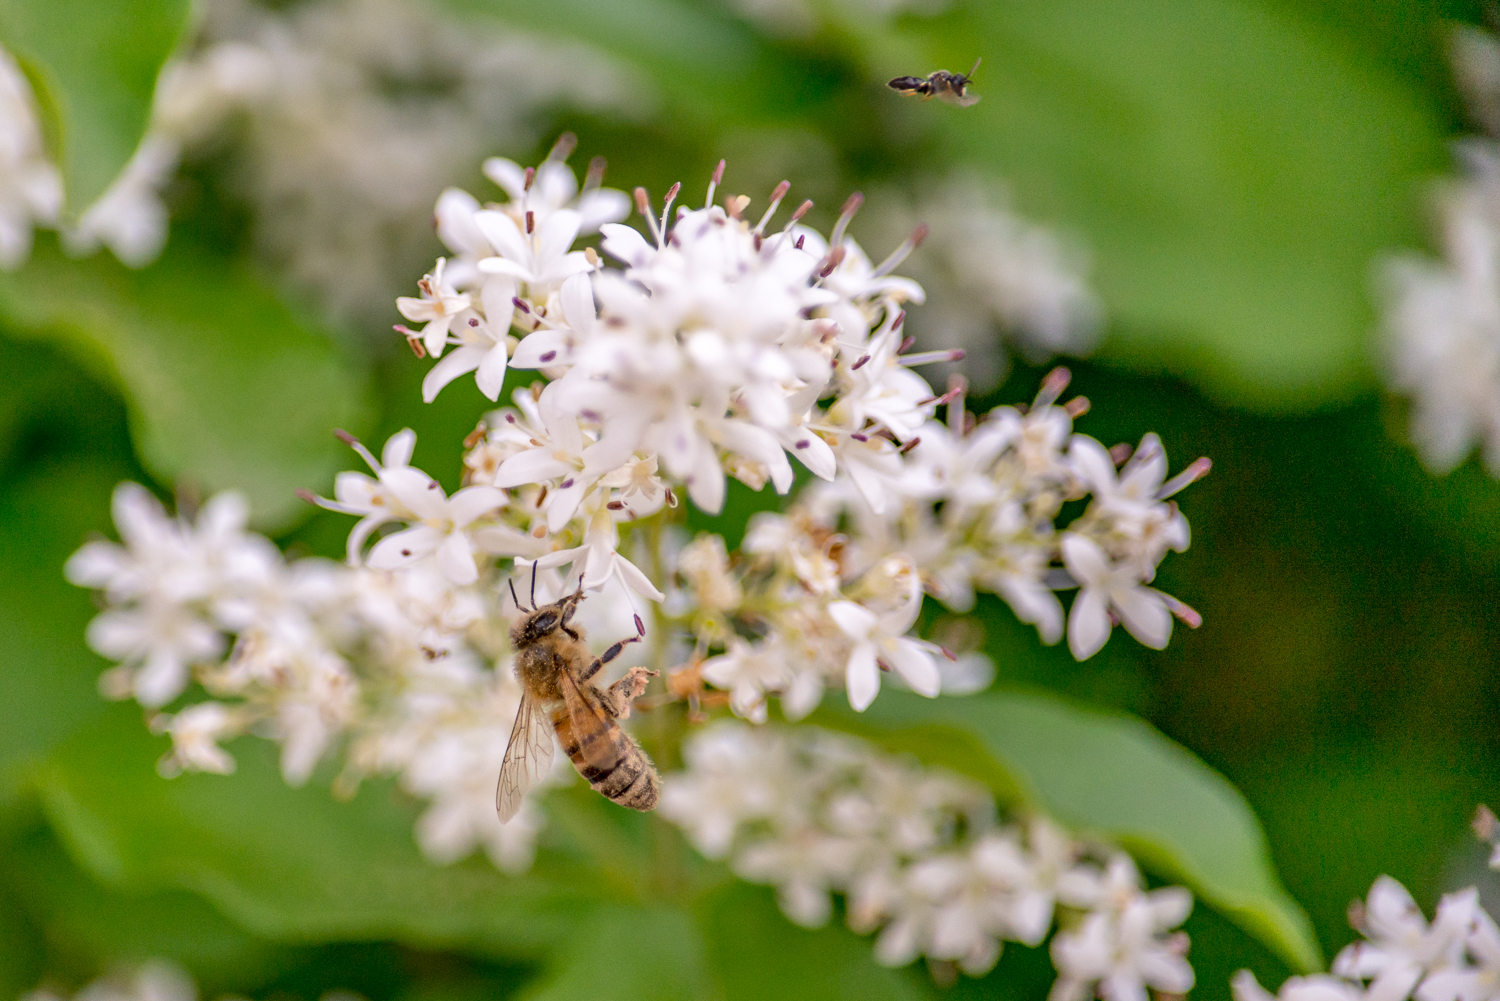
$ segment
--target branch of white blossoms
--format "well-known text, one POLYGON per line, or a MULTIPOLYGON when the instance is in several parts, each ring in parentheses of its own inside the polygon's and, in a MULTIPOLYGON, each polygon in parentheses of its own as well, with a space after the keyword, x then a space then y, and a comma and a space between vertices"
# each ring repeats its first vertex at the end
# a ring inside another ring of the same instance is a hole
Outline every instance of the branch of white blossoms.
POLYGON ((833 893, 845 896, 848 926, 862 935, 878 931, 874 956, 886 966, 904 966, 921 955, 978 977, 995 966, 1005 940, 1037 947, 1058 924, 1050 949, 1059 973, 1050 1001, 1079 1001, 1096 995, 1108 1001, 1144 1000, 1146 988, 1180 995, 1194 986, 1185 933, 1171 931, 1189 914, 1193 898, 1180 886, 1146 891, 1129 856, 1072 838, 1044 818, 1001 823, 990 791, 970 780, 882 753, 861 740, 811 727, 755 727, 725 720, 692 736, 684 746, 685 771, 668 778, 660 809, 704 856, 726 860, 741 879, 775 886, 782 909, 792 921, 810 928, 826 924, 833 912, 833 893))
MULTIPOLYGON (((199 1001, 200 993, 191 976, 177 964, 163 959, 150 959, 128 968, 121 969, 91 982, 70 995, 45 985, 23 995, 20 1001, 199 1001)), ((333 990, 323 994, 320 1001, 364 1001, 360 995, 344 990, 333 990)))
POLYGON ((246 531, 248 511, 234 494, 213 498, 195 518, 171 518, 143 487, 122 485, 113 508, 122 543, 89 542, 68 563, 70 580, 101 590, 108 608, 89 626, 90 645, 117 663, 100 682, 106 695, 140 701, 154 729, 173 739, 161 771, 233 769, 222 742, 249 732, 279 741, 284 778, 303 783, 325 759, 342 759, 337 789, 383 773, 429 803, 416 835, 428 857, 449 862, 482 846, 503 869, 528 866, 543 815, 533 801, 507 826, 495 819, 494 784, 519 697, 507 631, 517 612, 509 580, 543 602, 583 588, 579 618, 601 644, 654 627, 649 642, 633 649, 662 670, 678 666, 662 699, 727 703, 741 716, 764 721, 767 695, 778 695, 789 718, 810 712, 827 688, 844 688, 856 710, 871 704, 887 672, 924 695, 965 691, 941 647, 912 633, 925 592, 964 612, 980 590, 997 593, 1049 643, 1064 635, 1078 658, 1098 652, 1117 623, 1150 647, 1166 645, 1174 616, 1196 625, 1195 612, 1149 585, 1167 551, 1187 548, 1187 521, 1169 498, 1209 468, 1202 459, 1171 479, 1157 437, 1113 450, 1071 430, 1087 401, 1059 402, 1068 374, 1054 371, 1030 405, 968 414, 961 382, 939 395, 911 368, 954 353, 907 354, 903 308, 921 289, 890 273, 921 240, 920 231, 878 267, 844 233, 860 199, 850 199, 828 239, 801 225, 808 203, 771 231, 785 183, 756 223, 742 195, 715 202, 722 164, 702 209, 650 212, 646 192, 635 192, 650 238, 620 224, 632 199, 602 186, 599 164, 581 186, 566 165, 568 138, 536 169, 491 160, 485 169, 511 199, 486 208, 464 192, 447 191, 437 205, 438 232, 453 251, 398 308, 421 329, 399 328, 418 355, 436 358, 422 386, 428 400, 467 374, 495 401, 511 368, 536 370, 548 380, 514 391, 514 406, 489 413, 465 442, 465 484, 451 495, 412 463, 416 435, 402 430, 377 455, 344 434, 370 471, 339 474, 332 499, 306 499, 354 517, 345 563, 285 559, 269 541, 246 531), (710 513, 722 508, 728 478, 786 493, 794 486, 793 457, 815 478, 785 514, 759 516, 736 554, 715 534, 688 542, 673 521, 688 501, 710 513), (596 229, 617 268, 575 240, 596 229), (1061 525, 1064 503, 1086 499, 1082 514, 1061 525), (1078 589, 1066 617, 1056 591, 1078 589))
POLYGON ((1457 146, 1460 175, 1443 179, 1433 192, 1440 259, 1418 254, 1395 255, 1383 262, 1382 285, 1388 381, 1394 389, 1411 399, 1411 437, 1423 463, 1436 475, 1449 473, 1478 449, 1488 473, 1500 477, 1500 289, 1495 276, 1500 273, 1500 113, 1500 42, 1491 33, 1468 27, 1455 29, 1451 54, 1460 89, 1485 135, 1467 137, 1457 146))
MULTIPOLYGON (((1349 923, 1362 937, 1342 950, 1335 959, 1330 973, 1288 978, 1275 996, 1263 988, 1248 969, 1240 971, 1231 982, 1235 1001, 1367 1001, 1492 1001, 1500 996, 1500 927, 1482 906, 1477 888, 1471 886, 1443 896, 1430 923, 1402 884, 1384 874, 1375 881, 1366 900, 1350 904, 1349 923)), ((1477 836, 1492 847, 1489 867, 1500 871, 1500 822, 1486 806, 1479 806, 1472 826, 1477 836)))

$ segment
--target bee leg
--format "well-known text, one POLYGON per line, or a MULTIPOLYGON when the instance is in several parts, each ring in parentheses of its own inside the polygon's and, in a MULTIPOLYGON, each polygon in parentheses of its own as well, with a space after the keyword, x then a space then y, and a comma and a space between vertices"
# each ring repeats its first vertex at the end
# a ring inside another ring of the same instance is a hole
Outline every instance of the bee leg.
POLYGON ((609 688, 599 692, 601 702, 606 711, 616 718, 623 719, 628 718, 631 712, 631 702, 643 693, 651 677, 657 676, 659 672, 641 667, 635 667, 609 688))
POLYGON ((640 640, 640 636, 634 636, 618 642, 609 647, 602 655, 594 660, 585 671, 579 675, 579 682, 585 682, 592 678, 606 664, 617 658, 621 653, 626 645, 640 640))

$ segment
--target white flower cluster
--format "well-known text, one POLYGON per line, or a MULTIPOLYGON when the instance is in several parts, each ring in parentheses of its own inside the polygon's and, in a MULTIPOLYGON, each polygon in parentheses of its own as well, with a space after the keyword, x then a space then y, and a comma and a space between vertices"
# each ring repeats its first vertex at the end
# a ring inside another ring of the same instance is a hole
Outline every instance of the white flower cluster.
POLYGON ((1393 388, 1411 398, 1411 436, 1424 464, 1437 475, 1452 471, 1477 448, 1490 475, 1500 476, 1500 132, 1496 109, 1500 107, 1500 42, 1476 29, 1462 29, 1455 37, 1454 58, 1459 81, 1489 136, 1466 139, 1459 147, 1463 176, 1444 180, 1435 198, 1442 260, 1413 253, 1384 261, 1382 290, 1388 376, 1393 388))
POLYGON ((581 188, 565 164, 566 144, 535 170, 497 159, 486 167, 511 200, 485 209, 461 190, 447 191, 437 206, 439 233, 452 250, 398 307, 419 329, 397 326, 418 354, 439 358, 423 384, 425 399, 470 371, 484 394, 496 400, 509 368, 538 370, 552 381, 515 393, 516 407, 489 415, 467 459, 470 476, 461 513, 412 507, 414 490, 375 501, 341 494, 330 507, 423 524, 382 541, 370 554, 371 565, 390 569, 440 549, 455 585, 476 580, 473 550, 536 560, 540 568, 565 567, 589 591, 616 577, 639 596, 661 600, 659 585, 619 553, 620 529, 687 499, 710 514, 721 510, 727 477, 786 493, 794 481, 791 457, 824 482, 791 517, 762 517, 746 538, 745 581, 725 582, 696 549, 703 586, 686 586, 671 614, 697 620, 700 649, 727 648, 726 656, 702 665, 702 678, 736 692, 736 709, 757 716, 767 690, 784 694, 794 715, 811 710, 828 681, 845 682, 858 709, 874 698, 882 665, 928 696, 940 689, 933 646, 907 638, 927 586, 957 610, 969 609, 976 587, 998 592, 1051 643, 1062 635, 1063 611, 1052 589, 1080 586, 1068 632, 1075 655, 1088 658, 1105 643, 1115 620, 1153 648, 1167 644, 1173 613, 1196 624, 1192 610, 1148 586, 1166 552, 1188 546, 1187 522, 1167 497, 1208 470, 1202 459, 1170 482, 1160 442, 1149 434, 1122 469, 1102 444, 1070 431, 1084 401, 1056 407, 1067 373, 1055 373, 1030 409, 1001 408, 978 422, 964 411, 961 387, 938 396, 911 366, 962 357, 961 351, 906 354, 904 303, 921 300, 921 288, 890 273, 920 241, 920 232, 876 268, 845 230, 861 200, 851 197, 828 239, 800 224, 806 201, 780 230, 767 229, 790 185, 782 182, 756 224, 743 217, 749 198, 714 202, 722 162, 703 209, 672 211, 676 185, 658 219, 640 188, 634 196, 651 238, 620 224, 630 202, 592 180, 581 188), (1065 501, 1094 495, 1085 515, 1061 531, 1055 523, 1065 501), (616 268, 575 241, 596 228, 616 268), (949 424, 932 419, 946 404, 949 424))
POLYGON ((661 670, 680 663, 665 694, 697 709, 717 696, 744 717, 765 720, 767 694, 778 694, 789 717, 809 713, 827 688, 844 688, 857 710, 872 703, 886 670, 923 695, 974 690, 974 671, 947 666, 951 653, 912 634, 926 592, 967 611, 977 589, 997 592, 1050 643, 1065 629, 1057 589, 1079 588, 1066 627, 1076 656, 1096 653, 1117 623, 1154 648, 1168 642, 1173 614, 1195 624, 1192 609, 1148 586, 1167 551, 1187 548, 1187 522, 1168 497, 1208 469, 1203 459, 1169 481, 1161 444, 1149 434, 1132 454, 1071 432, 1085 401, 1056 405, 1068 378, 1059 369, 1030 406, 969 415, 960 385, 939 396, 911 368, 954 353, 907 353, 903 306, 922 290, 891 272, 917 244, 914 237, 877 267, 845 233, 860 199, 851 199, 828 238, 802 225, 805 201, 778 230, 770 228, 788 184, 753 223, 744 195, 715 201, 722 163, 701 209, 651 211, 645 191, 634 192, 650 237, 622 224, 632 199, 568 169, 566 140, 536 169, 494 158, 484 168, 510 199, 490 206, 454 188, 437 202, 438 234, 451 250, 397 307, 413 327, 397 326, 417 355, 434 359, 422 386, 427 401, 470 373, 484 396, 497 401, 511 369, 540 373, 465 439, 465 484, 451 494, 412 463, 414 434, 396 433, 378 456, 344 434, 370 471, 339 474, 332 499, 305 499, 355 517, 344 567, 317 560, 286 561, 265 539, 247 533, 244 505, 230 496, 211 500, 195 522, 169 519, 142 487, 121 487, 115 515, 125 546, 92 542, 68 564, 71 580, 103 591, 110 606, 91 626, 90 643, 120 665, 105 675, 105 692, 161 711, 198 684, 211 698, 153 718, 175 743, 163 769, 229 770, 221 740, 251 731, 280 740, 285 777, 299 783, 342 748, 345 785, 371 773, 391 774, 432 804, 417 833, 430 857, 451 860, 482 844, 507 869, 526 864, 539 815, 502 828, 493 815, 493 786, 519 696, 506 633, 517 606, 507 580, 544 602, 580 588, 591 594, 579 615, 603 643, 655 629, 633 652, 661 670), (796 459, 814 483, 785 515, 760 515, 733 557, 719 535, 682 545, 674 521, 687 501, 712 514, 724 505, 728 478, 788 493, 796 459), (1059 526, 1063 503, 1088 498, 1082 514, 1059 526), (603 252, 576 243, 597 233, 603 252))
POLYGON ((1054 589, 1080 588, 1066 621, 1070 650, 1081 660, 1099 651, 1118 621, 1139 641, 1157 649, 1169 642, 1173 614, 1196 626, 1194 610, 1148 585, 1166 552, 1188 547, 1188 522, 1167 498, 1208 470, 1204 459, 1169 481, 1160 440, 1149 434, 1119 470, 1113 453, 1090 437, 1072 433, 1072 414, 1083 407, 1054 405, 1067 373, 1055 372, 1030 409, 1001 407, 976 422, 962 409, 962 392, 948 394, 949 425, 931 421, 907 429, 909 448, 844 446, 847 476, 816 487, 785 515, 757 514, 745 538, 743 559, 732 565, 717 537, 704 537, 685 549, 678 567, 682 586, 671 607, 689 624, 702 650, 725 649, 697 666, 702 679, 731 693, 731 706, 742 716, 763 721, 767 692, 779 693, 787 717, 798 720, 817 706, 826 685, 845 686, 855 709, 868 707, 880 687, 881 666, 893 671, 908 686, 930 696, 942 689, 941 647, 906 636, 919 614, 924 588, 957 612, 972 610, 978 589, 998 594, 1050 644, 1062 638, 1065 615, 1054 589), (1092 495, 1084 514, 1060 529, 1055 522, 1064 502, 1092 495))
POLYGON ((879 931, 874 954, 885 965, 902 966, 921 956, 955 963, 968 974, 982 975, 996 964, 1004 940, 1038 946, 1058 924, 1050 949, 1060 975, 1050 1001, 1081 1001, 1096 994, 1108 1001, 1146 1001, 1146 988, 1182 994, 1194 985, 1185 934, 1171 932, 1190 912, 1192 897, 1179 886, 1146 892, 1129 857, 1076 841, 1041 817, 1022 824, 999 823, 990 793, 971 781, 881 753, 862 741, 808 727, 754 727, 722 721, 692 737, 684 747, 686 771, 667 777, 661 808, 703 855, 727 860, 739 877, 776 886, 781 907, 791 920, 807 926, 823 925, 832 915, 832 893, 845 895, 849 926, 861 934, 879 931))
MULTIPOLYGON (((111 606, 92 621, 87 638, 94 649, 120 663, 101 678, 101 690, 111 698, 133 697, 150 710, 152 729, 171 736, 172 749, 159 765, 166 776, 187 770, 229 773, 235 764, 220 742, 251 731, 280 741, 282 774, 290 784, 302 784, 330 752, 347 742, 346 766, 339 783, 348 786, 366 774, 396 774, 405 790, 431 802, 416 826, 418 843, 434 861, 451 862, 482 846, 499 867, 513 871, 528 867, 542 814, 529 802, 516 822, 502 826, 493 812, 494 780, 521 694, 509 666, 504 623, 497 600, 478 590, 453 588, 433 564, 400 575, 309 558, 287 564, 271 542, 245 530, 246 506, 236 494, 219 495, 192 521, 170 518, 143 487, 123 483, 114 496, 114 516, 124 544, 90 542, 71 558, 66 569, 72 582, 101 589, 111 606), (169 713, 159 709, 177 700, 194 681, 210 696, 169 713)), ((388 468, 403 468, 414 437, 406 431, 385 450, 388 468)))
MULTIPOLYGON (((199 1001, 198 988, 189 974, 175 963, 160 959, 151 959, 131 968, 93 981, 71 996, 71 1001, 199 1001)), ((47 987, 42 987, 23 995, 21 1001, 70 1001, 65 996, 47 987)), ((336 989, 322 995, 321 1001, 362 1001, 360 995, 336 989)))
POLYGON ((254 210, 254 236, 260 252, 335 314, 383 324, 389 299, 432 251, 432 203, 445 186, 471 175, 478 159, 496 147, 528 147, 537 142, 540 111, 569 106, 624 119, 650 112, 651 87, 632 77, 604 54, 586 45, 531 35, 484 18, 460 18, 415 0, 318 0, 289 7, 243 0, 216 0, 208 4, 197 51, 167 69, 157 104, 163 128, 193 148, 210 152, 230 141, 236 165, 227 181, 254 210))
POLYGON ((534 143, 536 111, 561 104, 629 116, 650 106, 647 86, 627 76, 601 54, 578 44, 551 42, 486 22, 464 23, 407 0, 318 0, 285 12, 247 0, 215 0, 205 5, 194 47, 166 65, 158 81, 148 133, 112 185, 75 220, 61 222, 62 178, 44 155, 28 82, 0 50, 0 267, 18 267, 29 254, 32 226, 60 226, 65 250, 81 257, 106 246, 127 266, 142 267, 159 256, 168 235, 168 210, 161 196, 187 150, 212 154, 229 142, 236 143, 231 185, 256 209, 256 237, 262 253, 341 316, 385 301, 431 244, 430 205, 443 186, 465 175, 487 145, 534 143))
MULTIPOLYGON (((1375 881, 1366 901, 1351 906, 1351 922, 1363 937, 1340 952, 1329 973, 1288 979, 1275 997, 1283 1001, 1419 1001, 1490 1001, 1500 995, 1500 929, 1480 906, 1477 891, 1471 887, 1445 896, 1439 904, 1430 924, 1404 887, 1386 875, 1375 881)), ((1260 986, 1249 971, 1241 971, 1232 982, 1235 1001, 1270 1001, 1274 996, 1260 986)))

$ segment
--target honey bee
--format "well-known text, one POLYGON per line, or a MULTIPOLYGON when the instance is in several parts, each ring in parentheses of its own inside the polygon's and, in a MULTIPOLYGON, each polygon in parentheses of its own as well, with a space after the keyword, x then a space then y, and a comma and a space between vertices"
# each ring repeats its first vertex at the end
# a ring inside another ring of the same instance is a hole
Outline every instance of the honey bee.
POLYGON ((605 690, 589 682, 605 664, 617 658, 627 644, 639 641, 640 634, 615 643, 595 659, 584 642, 584 630, 570 622, 583 598, 582 589, 551 604, 535 607, 534 578, 531 610, 515 602, 524 615, 511 626, 510 638, 516 653, 516 675, 523 692, 499 776, 495 806, 502 824, 517 814, 526 792, 548 772, 553 758, 553 732, 579 773, 595 790, 621 806, 643 811, 655 808, 661 786, 657 771, 639 746, 616 722, 630 716, 632 701, 640 695, 655 672, 637 666, 605 690))
POLYGON ((925 78, 908 76, 900 77, 890 80, 887 86, 904 94, 919 95, 925 100, 936 97, 948 103, 963 107, 971 106, 980 99, 980 95, 968 93, 968 88, 981 60, 978 58, 968 74, 957 74, 944 70, 935 71, 925 78))

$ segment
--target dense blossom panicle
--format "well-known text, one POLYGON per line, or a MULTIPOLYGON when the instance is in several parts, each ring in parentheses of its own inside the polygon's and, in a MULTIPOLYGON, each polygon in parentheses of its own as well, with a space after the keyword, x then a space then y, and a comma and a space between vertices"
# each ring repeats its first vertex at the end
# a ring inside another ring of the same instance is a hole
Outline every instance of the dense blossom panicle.
MULTIPOLYGON (((961 377, 939 393, 919 372, 962 352, 912 350, 905 310, 923 302, 923 289, 894 272, 923 241, 920 230, 875 266, 846 230, 861 199, 852 197, 828 236, 804 225, 811 202, 788 204, 785 181, 757 213, 746 195, 715 200, 722 164, 701 208, 603 188, 599 163, 581 184, 567 162, 576 142, 566 135, 536 168, 492 158, 483 169, 507 199, 490 205, 454 188, 440 195, 434 217, 447 252, 394 307, 408 323, 395 328, 428 367, 421 392, 428 401, 469 376, 497 404, 463 441, 463 479, 449 489, 413 463, 416 434, 401 429, 376 453, 340 430, 364 468, 338 474, 331 497, 302 496, 352 520, 343 562, 288 558, 247 528, 249 512, 235 494, 212 498, 195 517, 171 517, 142 486, 120 486, 114 508, 121 543, 89 542, 68 563, 69 579, 102 592, 107 606, 88 631, 92 646, 118 663, 100 682, 105 694, 144 705, 151 729, 172 741, 159 771, 233 771, 227 741, 249 732, 279 741, 283 778, 296 785, 323 773, 341 790, 381 774, 426 803, 414 836, 429 859, 446 864, 482 849, 504 871, 525 870, 547 818, 534 796, 507 825, 495 816, 494 785, 521 700, 508 630, 527 606, 583 592, 577 619, 596 650, 639 636, 611 671, 648 659, 666 685, 641 705, 685 701, 689 723, 720 707, 755 723, 806 717, 832 689, 862 712, 890 685, 931 697, 976 692, 995 675, 973 635, 952 651, 918 630, 926 595, 966 613, 982 591, 997 594, 1049 644, 1067 636, 1078 658, 1098 652, 1117 622, 1148 646, 1165 645, 1174 616, 1196 625, 1196 612, 1150 586, 1162 558, 1189 545, 1187 522, 1170 497, 1208 470, 1202 459, 1172 479, 1158 438, 1111 450, 1073 428, 1087 401, 1061 399, 1069 374, 1054 370, 1030 404, 970 414, 961 377), (730 482, 787 495, 801 473, 805 486, 779 511, 754 515, 737 550, 716 533, 687 534, 680 523, 688 505, 713 515, 725 508, 730 482), (622 224, 633 203, 644 227, 622 224), (1069 612, 1057 594, 1077 589, 1069 612)), ((837 892, 883 962, 900 965, 922 956, 978 974, 994 966, 1003 940, 1039 945, 1057 923, 1058 1001, 1132 1001, 1146 989, 1181 993, 1192 983, 1178 926, 1191 903, 1183 890, 1145 891, 1130 860, 1070 838, 1042 820, 1002 824, 985 789, 816 730, 751 729, 735 722, 689 739, 686 772, 665 779, 663 809, 699 850, 752 881, 774 884, 786 915, 807 926, 828 921, 837 892)), ((545 787, 573 774, 560 754, 545 787)))
POLYGON ((742 878, 775 886, 782 909, 795 922, 815 927, 831 919, 833 893, 845 896, 847 921, 860 934, 876 932, 875 955, 886 965, 901 966, 921 956, 955 963, 966 972, 981 976, 997 962, 1004 940, 1038 945, 1058 921, 1063 928, 1052 942, 1060 976, 1054 997, 1083 998, 1097 988, 1110 998, 1145 998, 1142 984, 1180 994, 1193 985, 1184 935, 1171 932, 1187 915, 1192 899, 1181 887, 1146 892, 1131 860, 1074 840, 1044 818, 1003 824, 988 791, 969 780, 885 755, 859 740, 809 727, 756 727, 727 722, 712 725, 691 738, 684 747, 685 771, 667 777, 660 809, 708 857, 725 859, 742 878))

